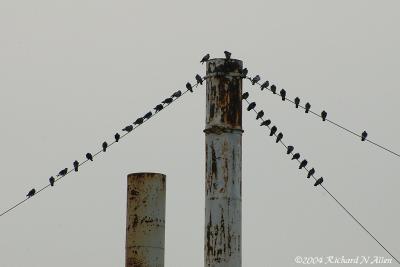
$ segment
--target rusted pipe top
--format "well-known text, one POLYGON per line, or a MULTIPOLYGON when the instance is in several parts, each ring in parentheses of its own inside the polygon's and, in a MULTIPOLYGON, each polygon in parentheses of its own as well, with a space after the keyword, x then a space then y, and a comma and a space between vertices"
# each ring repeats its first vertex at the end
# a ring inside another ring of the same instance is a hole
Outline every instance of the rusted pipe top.
POLYGON ((212 76, 216 75, 215 74, 227 76, 238 77, 241 75, 241 71, 243 67, 243 63, 241 60, 235 59, 226 60, 225 58, 213 58, 215 59, 210 59, 207 63, 207 69, 206 71, 207 77, 212 76))

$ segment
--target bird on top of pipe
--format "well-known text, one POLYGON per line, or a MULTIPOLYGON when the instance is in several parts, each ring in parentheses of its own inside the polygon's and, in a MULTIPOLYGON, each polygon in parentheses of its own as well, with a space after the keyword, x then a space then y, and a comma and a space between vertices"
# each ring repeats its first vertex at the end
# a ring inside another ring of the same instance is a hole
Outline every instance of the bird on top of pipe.
POLYGON ((277 127, 276 126, 272 126, 270 130, 270 134, 268 135, 273 136, 277 131, 277 127))
POLYGON ((262 91, 267 88, 268 88, 269 84, 269 81, 268 80, 266 81, 260 86, 261 90, 262 91))
POLYGON ((281 131, 277 136, 276 143, 278 143, 282 140, 283 136, 283 134, 281 131))
POLYGON ((368 135, 369 134, 365 131, 364 130, 361 136, 361 141, 365 141, 368 135))
POLYGON ((256 120, 257 120, 263 117, 264 116, 264 112, 265 111, 261 110, 257 113, 256 120))
POLYGON ((61 176, 65 176, 68 172, 68 168, 65 168, 61 170, 57 175, 58 177, 61 176))
POLYGON ((225 57, 226 60, 230 60, 231 56, 231 53, 227 51, 224 51, 225 57))
POLYGON ((30 190, 26 196, 29 198, 35 195, 36 191, 34 187, 33 189, 30 190))
POLYGON ((187 82, 186 85, 187 90, 189 90, 192 94, 193 92, 193 88, 190 82, 187 82))
POLYGON ((301 98, 297 97, 294 99, 295 105, 295 107, 298 108, 300 103, 300 99, 301 98))
POLYGON ((291 154, 294 150, 294 147, 290 145, 287 147, 287 154, 291 154))
POLYGON ((52 175, 49 179, 49 182, 51 186, 54 186, 55 180, 55 179, 52 175))
POLYGON ((268 119, 264 121, 259 125, 262 126, 267 126, 271 124, 271 120, 269 119, 268 119))
POLYGON ((247 92, 246 92, 242 94, 242 99, 244 100, 248 98, 249 97, 249 93, 247 92))
POLYGON ((207 54, 201 59, 200 63, 202 63, 203 65, 203 63, 208 61, 210 58, 210 54, 207 54))
POLYGON ((172 97, 179 98, 182 94, 181 90, 179 90, 175 92, 170 96, 172 97))
POLYGON ((315 174, 315 169, 313 168, 311 168, 308 173, 307 178, 309 178, 315 174))
POLYGON ((299 169, 301 169, 307 166, 308 162, 308 161, 304 159, 300 164, 299 167, 299 169))
POLYGON ((272 84, 274 85, 271 85, 270 89, 273 94, 276 94, 276 89, 277 91, 276 85, 272 84))
POLYGON ((154 109, 156 113, 162 110, 163 109, 163 105, 162 104, 158 104, 155 108, 154 106, 154 109))
POLYGON ((107 142, 103 142, 102 146, 103 152, 106 152, 108 146, 107 142))
POLYGON ((255 108, 256 107, 256 103, 254 102, 252 102, 248 105, 247 110, 249 111, 255 108))
POLYGON ((91 161, 93 161, 93 157, 91 153, 87 153, 86 156, 87 159, 91 161))
MULTIPOLYGON (((118 133, 117 132, 114 136, 115 140, 115 142, 118 142, 120 138, 120 134, 118 133)), ((134 126, 130 125, 132 128, 133 130, 133 127, 134 126)))
POLYGON ((307 102, 305 105, 305 113, 308 113, 311 107, 311 104, 307 102))
POLYGON ((202 77, 198 74, 196 74, 195 78, 197 82, 197 83, 202 85, 203 81, 202 77))
POLYGON ((298 160, 300 158, 300 154, 299 153, 295 153, 292 158, 292 160, 298 160))
POLYGON ((252 85, 253 85, 259 82, 260 81, 260 77, 261 76, 257 75, 251 80, 252 85))
POLYGON ((283 88, 280 92, 280 95, 282 99, 282 101, 285 101, 286 97, 286 92, 283 88))
POLYGON ((322 184, 324 180, 323 181, 323 177, 320 177, 314 184, 314 186, 317 186, 322 184))
POLYGON ((76 159, 73 163, 74 168, 75 172, 78 172, 79 164, 79 163, 76 159))

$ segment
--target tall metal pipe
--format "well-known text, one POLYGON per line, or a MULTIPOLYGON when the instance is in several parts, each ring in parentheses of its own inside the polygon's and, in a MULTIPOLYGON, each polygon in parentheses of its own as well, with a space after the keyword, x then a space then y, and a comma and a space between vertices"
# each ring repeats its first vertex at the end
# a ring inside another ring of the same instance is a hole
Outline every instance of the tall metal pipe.
POLYGON ((241 60, 212 59, 207 62, 206 107, 206 116, 205 139, 206 147, 205 186, 205 244, 204 249, 205 257, 204 266, 209 267, 241 267, 241 249, 242 244, 241 223, 242 163, 242 84, 240 76, 243 65, 241 60))
POLYGON ((166 175, 157 173, 133 173, 128 175, 127 180, 127 212, 126 231, 125 262, 126 267, 164 267, 165 230, 165 223, 166 175))

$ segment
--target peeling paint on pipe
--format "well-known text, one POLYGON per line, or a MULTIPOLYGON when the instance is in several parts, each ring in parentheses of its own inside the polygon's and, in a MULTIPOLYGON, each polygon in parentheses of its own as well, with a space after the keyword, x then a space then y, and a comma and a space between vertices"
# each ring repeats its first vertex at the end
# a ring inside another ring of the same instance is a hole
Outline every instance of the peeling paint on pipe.
POLYGON ((127 217, 126 226, 125 267, 164 267, 165 230, 165 221, 166 175, 157 173, 134 173, 127 176, 127 217))
POLYGON ((241 255, 242 238, 241 227, 242 161, 242 83, 240 76, 243 61, 232 59, 228 61, 224 59, 212 59, 207 62, 206 109, 206 126, 204 131, 206 139, 205 194, 205 241, 204 250, 205 256, 204 267, 240 267, 242 262, 241 255))

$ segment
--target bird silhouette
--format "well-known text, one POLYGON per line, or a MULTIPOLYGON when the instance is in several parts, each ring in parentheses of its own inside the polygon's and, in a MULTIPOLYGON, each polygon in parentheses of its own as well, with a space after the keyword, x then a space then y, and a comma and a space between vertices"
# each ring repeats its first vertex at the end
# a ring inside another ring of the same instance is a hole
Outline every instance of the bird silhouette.
POLYGON ((179 98, 182 94, 183 93, 179 90, 175 92, 174 92, 171 97, 179 98))
POLYGON ((34 188, 30 190, 26 196, 29 198, 35 195, 36 191, 34 188))
POLYGON ((264 121, 259 125, 262 126, 267 126, 271 124, 271 120, 269 119, 268 119, 264 121))
POLYGON ((272 84, 274 85, 271 85, 270 89, 272 93, 273 91, 273 94, 276 94, 276 89, 277 91, 276 85, 272 84))
POLYGON ((311 107, 311 104, 307 102, 305 105, 305 113, 308 113, 311 107))
POLYGON ((249 97, 249 93, 247 92, 246 92, 242 94, 242 99, 244 100, 248 98, 249 97))
POLYGON ((295 153, 292 158, 292 160, 298 160, 300 158, 300 154, 299 153, 295 153))
POLYGON ((73 163, 74 168, 75 172, 78 172, 79 164, 79 163, 76 159, 73 163))
POLYGON ((166 98, 166 99, 162 101, 162 103, 167 105, 172 103, 173 102, 173 98, 166 98))
POLYGON ((317 180, 314 184, 314 186, 317 186, 322 184, 324 180, 323 181, 323 177, 321 177, 318 179, 317 180))
POLYGON ((283 133, 280 132, 277 136, 276 143, 278 143, 282 140, 283 136, 283 133))
MULTIPOLYGON (((118 142, 120 138, 120 134, 118 133, 117 132, 114 136, 115 138, 115 142, 118 142)), ((133 130, 133 126, 131 124, 130 126, 132 127, 132 131, 133 130)))
POLYGON ((300 99, 301 98, 297 97, 294 99, 295 105, 295 107, 298 108, 300 103, 300 99))
POLYGON ((247 68, 243 68, 245 69, 242 69, 241 74, 242 74, 242 78, 246 78, 248 73, 248 69, 247 68))
POLYGON ((68 168, 65 168, 59 172, 57 176, 65 176, 68 172, 68 168))
POLYGON ((141 117, 137 119, 136 120, 134 123, 134 125, 139 125, 143 123, 144 119, 141 117))
POLYGON ((231 53, 227 51, 224 51, 225 56, 226 60, 230 60, 231 56, 231 53))
POLYGON ((307 178, 309 178, 315 174, 315 169, 313 168, 311 168, 308 173, 307 178))
POLYGON ((307 160, 304 159, 300 164, 299 167, 299 169, 301 169, 307 166, 308 163, 307 160))
POLYGON ((202 63, 203 65, 203 63, 208 61, 210 58, 210 54, 207 54, 201 59, 200 63, 202 63))
POLYGON ((203 81, 202 77, 198 74, 196 74, 195 78, 197 82, 197 83, 202 85, 203 81))
POLYGON ((103 148, 103 152, 106 152, 108 146, 107 142, 103 142, 102 147, 103 148))
POLYGON ((151 118, 153 114, 152 113, 151 111, 148 112, 142 117, 147 120, 151 118))
POLYGON ((162 104, 158 104, 154 109, 156 113, 162 110, 163 109, 163 105, 162 104))
POLYGON ((52 175, 49 179, 50 185, 53 186, 54 186, 55 180, 55 179, 52 175))
POLYGON ((287 147, 287 153, 288 155, 292 153, 294 151, 294 147, 290 145, 287 147))
POLYGON ((362 134, 361 139, 361 141, 365 141, 368 135, 368 134, 365 130, 362 134))
POLYGON ((188 90, 193 93, 193 88, 190 82, 187 82, 186 86, 187 90, 188 90))
POLYGON ((252 102, 248 105, 247 110, 249 111, 255 108, 256 107, 256 103, 254 102, 252 102))
POLYGON ((133 125, 130 125, 126 126, 126 127, 122 129, 122 131, 131 132, 133 129, 134 128, 133 125))
POLYGON ((260 87, 262 92, 264 89, 267 89, 269 85, 269 81, 265 81, 260 87))
POLYGON ((260 81, 260 77, 261 76, 257 75, 251 80, 252 85, 253 85, 259 82, 260 81))
POLYGON ((270 130, 270 134, 268 135, 273 136, 277 131, 277 127, 276 126, 272 126, 270 130))
POLYGON ((321 112, 321 116, 323 121, 325 121, 327 117, 327 113, 325 110, 321 112))
POLYGON ((265 111, 261 110, 257 113, 256 120, 257 120, 263 117, 264 116, 264 112, 265 111))
POLYGON ((280 92, 280 95, 282 99, 282 101, 285 101, 286 97, 286 92, 283 88, 280 92))
POLYGON ((93 161, 93 157, 91 153, 87 153, 86 156, 87 159, 91 161, 93 161))

